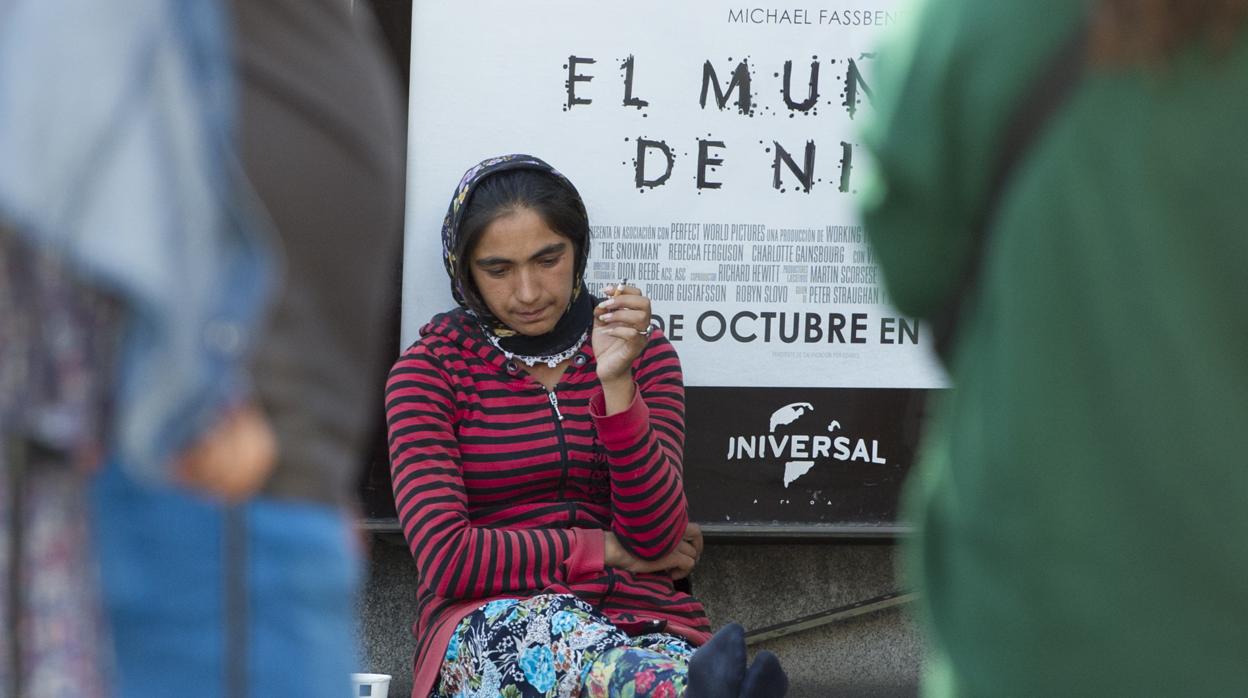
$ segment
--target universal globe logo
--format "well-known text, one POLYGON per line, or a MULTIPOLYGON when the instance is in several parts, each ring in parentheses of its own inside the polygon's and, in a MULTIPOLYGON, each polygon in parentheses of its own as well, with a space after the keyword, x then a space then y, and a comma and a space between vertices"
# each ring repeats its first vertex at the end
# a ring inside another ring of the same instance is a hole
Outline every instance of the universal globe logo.
POLYGON ((815 414, 813 404, 805 402, 794 402, 775 410, 768 421, 768 433, 730 436, 727 447, 727 461, 755 461, 778 460, 784 461, 785 469, 783 482, 786 488, 793 482, 810 471, 819 461, 858 462, 883 465, 888 461, 879 453, 879 441, 835 433, 843 430, 840 422, 834 419, 825 425, 815 414))

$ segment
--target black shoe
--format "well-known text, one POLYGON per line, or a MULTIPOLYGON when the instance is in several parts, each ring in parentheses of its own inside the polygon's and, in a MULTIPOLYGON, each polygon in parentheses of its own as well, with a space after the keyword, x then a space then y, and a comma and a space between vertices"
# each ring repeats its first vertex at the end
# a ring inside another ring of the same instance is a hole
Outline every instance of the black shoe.
POLYGON ((764 650, 757 653, 754 661, 749 668, 743 680, 740 693, 740 698, 783 698, 787 692, 788 684, 787 676, 783 670, 777 657, 771 652, 764 650))
POLYGON ((708 642, 696 650, 690 659, 685 698, 738 698, 745 675, 747 657, 744 640, 744 629, 740 624, 730 623, 717 632, 708 642))

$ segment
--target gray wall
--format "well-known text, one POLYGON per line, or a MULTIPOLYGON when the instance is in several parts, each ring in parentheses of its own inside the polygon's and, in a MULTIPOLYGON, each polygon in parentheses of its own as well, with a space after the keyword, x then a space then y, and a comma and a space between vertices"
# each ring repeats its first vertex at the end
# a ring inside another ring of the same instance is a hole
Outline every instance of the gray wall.
MULTIPOLYGON (((694 592, 704 603, 716 628, 735 619, 749 630, 767 626, 893 591, 899 587, 894 574, 895 545, 868 543, 735 543, 710 540, 693 578, 694 592)), ((790 696, 797 698, 835 696, 914 696, 921 657, 919 637, 905 607, 888 609, 770 641, 751 649, 765 648, 777 653, 791 678, 790 696)), ((411 689, 410 663, 413 646, 409 628, 414 617, 414 567, 406 550, 391 537, 375 540, 362 602, 361 644, 364 655, 364 671, 392 674, 390 697, 407 698, 411 689)))

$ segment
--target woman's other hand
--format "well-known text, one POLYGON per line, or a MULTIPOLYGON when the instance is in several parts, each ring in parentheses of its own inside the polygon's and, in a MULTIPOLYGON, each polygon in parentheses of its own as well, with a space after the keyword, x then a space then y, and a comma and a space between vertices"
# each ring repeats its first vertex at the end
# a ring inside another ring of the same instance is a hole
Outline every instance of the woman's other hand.
POLYGON ((609 296, 595 308, 592 341, 597 367, 597 373, 604 390, 608 415, 624 411, 632 401, 635 388, 631 371, 632 364, 641 353, 649 338, 651 323, 651 301, 637 288, 620 283, 607 289, 609 296))
POLYGON ((667 555, 657 560, 643 560, 634 556, 623 548, 614 534, 610 532, 605 533, 605 545, 604 560, 606 565, 636 573, 652 573, 667 572, 675 581, 687 577, 695 566, 702 552, 703 542, 701 531, 697 524, 689 523, 678 547, 667 555))
POLYGON ((704 547, 703 535, 698 524, 691 522, 687 524, 686 531, 682 538, 693 546, 695 550, 695 560, 700 558, 704 547))

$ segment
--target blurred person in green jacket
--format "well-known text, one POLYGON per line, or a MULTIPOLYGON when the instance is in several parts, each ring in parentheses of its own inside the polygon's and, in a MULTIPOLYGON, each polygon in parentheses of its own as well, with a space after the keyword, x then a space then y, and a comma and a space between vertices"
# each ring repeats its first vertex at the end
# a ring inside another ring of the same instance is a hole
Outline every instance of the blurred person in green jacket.
POLYGON ((920 529, 909 550, 909 572, 922 589, 930 655, 924 684, 927 695, 1057 696, 1080 695, 1248 695, 1248 315, 1243 306, 1248 263, 1248 170, 1244 125, 1248 112, 1248 39, 1243 30, 1245 0, 935 0, 915 9, 912 25, 882 52, 874 90, 876 118, 866 134, 876 180, 862 205, 894 302, 905 312, 929 318, 951 304, 976 255, 975 220, 989 209, 981 269, 965 303, 948 367, 956 389, 942 397, 907 497, 909 517, 920 529), (1087 37, 1082 74, 1018 159, 993 206, 987 195, 1006 126, 1037 80, 1077 31, 1087 37))

